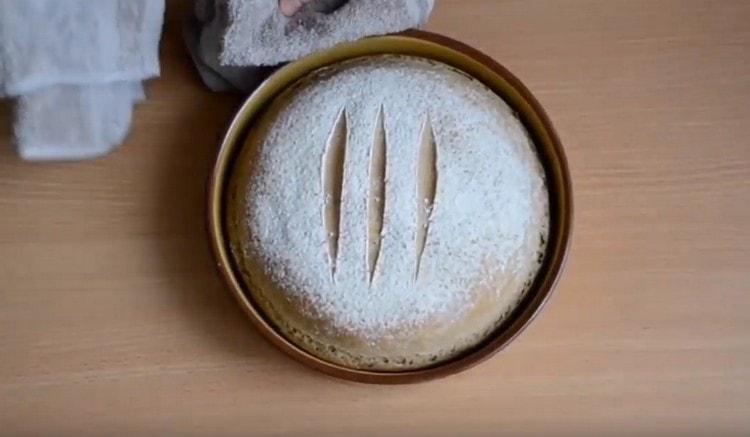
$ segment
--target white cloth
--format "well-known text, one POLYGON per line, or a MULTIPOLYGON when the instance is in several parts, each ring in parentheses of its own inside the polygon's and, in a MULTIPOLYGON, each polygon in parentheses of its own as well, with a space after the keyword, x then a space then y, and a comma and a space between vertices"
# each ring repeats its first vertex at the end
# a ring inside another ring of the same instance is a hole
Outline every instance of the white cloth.
POLYGON ((144 98, 141 81, 159 75, 158 48, 164 12, 164 0, 0 0, 0 95, 17 98, 14 131, 19 154, 26 159, 39 160, 83 159, 102 155, 123 141, 129 129, 133 105, 144 98))

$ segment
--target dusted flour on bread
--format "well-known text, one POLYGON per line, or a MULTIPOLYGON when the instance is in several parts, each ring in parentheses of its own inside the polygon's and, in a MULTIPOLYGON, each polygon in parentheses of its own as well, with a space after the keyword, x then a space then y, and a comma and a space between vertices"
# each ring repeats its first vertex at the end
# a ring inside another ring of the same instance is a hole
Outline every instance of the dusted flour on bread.
POLYGON ((379 56, 346 62, 311 75, 277 99, 251 132, 233 175, 228 222, 233 251, 257 302, 288 337, 315 355, 350 366, 381 369, 419 368, 455 355, 479 342, 513 310, 530 284, 540 264, 548 231, 548 199, 543 170, 525 129, 506 103, 482 84, 443 64, 406 56, 379 56))

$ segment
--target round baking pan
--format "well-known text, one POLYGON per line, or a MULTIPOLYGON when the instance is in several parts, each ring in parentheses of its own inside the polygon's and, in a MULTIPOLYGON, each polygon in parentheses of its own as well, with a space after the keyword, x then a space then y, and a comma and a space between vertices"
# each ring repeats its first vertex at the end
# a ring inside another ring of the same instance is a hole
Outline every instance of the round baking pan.
POLYGON ((208 197, 208 229, 213 251, 221 274, 252 322, 269 341, 296 360, 333 376, 369 383, 404 383, 421 381, 456 373, 487 359, 512 341, 534 318, 549 297, 560 275, 569 247, 572 225, 572 189, 564 151, 548 117, 538 102, 521 82, 506 69, 484 54, 462 43, 440 35, 421 31, 410 31, 400 34, 368 38, 357 42, 341 44, 327 50, 313 54, 280 68, 247 98, 230 124, 221 144, 209 184, 208 197), (529 131, 544 169, 549 193, 550 231, 544 260, 531 287, 511 316, 480 344, 460 356, 427 368, 397 372, 371 371, 346 367, 323 360, 301 349, 282 335, 265 316, 255 303, 236 267, 229 249, 225 227, 226 188, 236 156, 244 144, 248 130, 253 128, 253 122, 275 98, 288 87, 317 69, 351 59, 385 54, 409 55, 438 61, 451 66, 482 82, 507 102, 529 131))

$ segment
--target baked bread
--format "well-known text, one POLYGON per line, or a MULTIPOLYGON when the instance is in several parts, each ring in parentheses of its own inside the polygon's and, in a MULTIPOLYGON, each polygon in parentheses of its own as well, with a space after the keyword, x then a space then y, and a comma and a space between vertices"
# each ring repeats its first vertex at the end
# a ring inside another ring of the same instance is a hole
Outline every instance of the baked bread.
POLYGON ((253 126, 235 164, 228 188, 226 224, 233 258, 254 301, 278 330, 292 342, 319 358, 351 368, 388 371, 416 369, 439 364, 476 346, 498 327, 516 307, 528 289, 542 261, 549 227, 549 203, 543 168, 525 128, 505 102, 483 84, 446 65, 416 57, 385 55, 351 60, 313 72, 276 98, 253 126))

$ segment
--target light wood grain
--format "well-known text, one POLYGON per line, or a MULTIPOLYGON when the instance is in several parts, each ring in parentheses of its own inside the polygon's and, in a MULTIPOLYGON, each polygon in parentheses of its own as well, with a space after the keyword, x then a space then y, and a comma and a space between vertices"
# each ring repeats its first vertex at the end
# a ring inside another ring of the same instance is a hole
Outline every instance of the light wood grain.
POLYGON ((105 159, 73 164, 29 164, 18 161, 10 148, 7 104, 0 111, 0 420, 1 433, 67 434, 80 433, 292 434, 404 434, 441 435, 630 432, 750 433, 750 25, 750 1, 554 0, 439 0, 430 29, 462 40, 486 51, 518 75, 545 105, 567 148, 575 186, 576 222, 572 255, 565 276, 541 317, 506 351, 471 371, 438 382, 402 387, 367 386, 330 379, 300 366, 273 349, 253 330, 214 272, 206 241, 203 218, 205 182, 221 131, 240 100, 203 91, 180 41, 179 19, 189 2, 169 1, 168 21, 162 45, 163 77, 148 84, 149 100, 137 108, 132 134, 121 148, 105 159))

